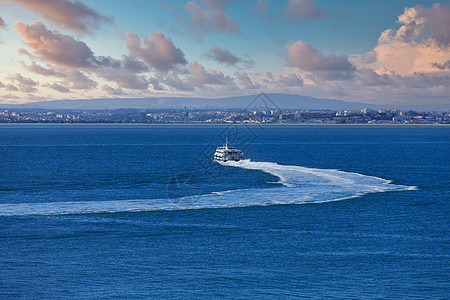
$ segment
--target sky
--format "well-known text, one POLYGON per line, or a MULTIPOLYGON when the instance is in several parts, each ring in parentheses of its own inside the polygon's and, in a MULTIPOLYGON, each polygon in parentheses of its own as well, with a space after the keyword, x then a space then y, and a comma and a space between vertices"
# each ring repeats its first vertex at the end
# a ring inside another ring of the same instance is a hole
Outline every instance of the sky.
POLYGON ((347 0, 182 0, 173 1, 117 0, 0 0, 0 105, 66 99, 169 97, 197 97, 214 98, 261 93, 285 93, 374 104, 407 105, 450 105, 450 1, 379 0, 375 1, 347 0))

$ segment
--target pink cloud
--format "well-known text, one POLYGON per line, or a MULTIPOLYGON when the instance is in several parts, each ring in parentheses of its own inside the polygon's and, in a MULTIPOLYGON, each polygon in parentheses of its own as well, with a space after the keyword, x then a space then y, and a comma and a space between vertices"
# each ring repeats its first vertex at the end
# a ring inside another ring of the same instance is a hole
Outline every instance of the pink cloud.
POLYGON ((180 66, 187 64, 183 51, 175 46, 170 38, 159 32, 154 32, 150 33, 151 40, 146 37, 140 38, 136 33, 127 32, 126 36, 127 42, 127 46, 131 54, 143 60, 153 68, 159 71, 166 72, 180 66))
POLYGON ((11 0, 20 5, 26 9, 30 10, 46 19, 47 20, 55 24, 78 33, 86 33, 98 28, 104 24, 113 24, 113 18, 107 17, 102 15, 95 10, 89 7, 79 0, 74 2, 66 0, 41 0, 37 1, 33 0, 11 0))
MULTIPOLYGON (((142 61, 132 56, 125 56, 120 60, 104 56, 95 56, 91 49, 83 42, 63 34, 58 31, 50 31, 42 22, 36 22, 31 25, 18 22, 15 29, 23 36, 25 45, 33 50, 33 55, 24 50, 29 56, 56 64, 57 68, 51 66, 43 67, 33 61, 30 66, 25 66, 29 70, 40 75, 64 77, 63 86, 72 89, 90 90, 97 87, 97 83, 82 72, 92 73, 109 81, 113 81, 125 88, 139 90, 147 90, 149 83, 145 76, 139 76, 135 74, 148 71, 149 67, 142 61)), ((153 35, 154 41, 144 40, 145 48, 141 48, 139 37, 137 45, 133 35, 127 42, 131 52, 143 57, 157 69, 171 68, 178 63, 187 63, 181 50, 173 46, 171 39, 165 39, 164 35, 157 33, 153 35)))
POLYGON ((286 45, 287 56, 287 60, 289 64, 298 68, 304 71, 310 72, 320 78, 327 80, 343 80, 351 78, 355 70, 354 65, 349 62, 346 56, 336 56, 333 54, 326 56, 311 45, 300 40, 286 45))
POLYGON ((411 74, 425 72, 442 72, 447 70, 446 64, 449 60, 450 54, 450 5, 443 5, 436 3, 429 9, 420 5, 410 8, 405 8, 404 12, 398 18, 398 23, 402 25, 397 29, 388 29, 382 32, 378 40, 378 44, 370 53, 373 58, 371 61, 365 62, 359 58, 368 54, 357 56, 355 61, 360 61, 361 66, 374 69, 377 73, 382 74, 392 72, 399 75, 405 76, 411 74))
POLYGON ((25 45, 32 49, 37 56, 42 59, 51 62, 61 65, 72 67, 90 67, 95 64, 96 60, 92 51, 84 42, 77 40, 72 37, 53 30, 48 30, 46 26, 40 21, 36 21, 32 25, 28 25, 21 22, 17 22, 15 27, 17 32, 24 38, 25 45))

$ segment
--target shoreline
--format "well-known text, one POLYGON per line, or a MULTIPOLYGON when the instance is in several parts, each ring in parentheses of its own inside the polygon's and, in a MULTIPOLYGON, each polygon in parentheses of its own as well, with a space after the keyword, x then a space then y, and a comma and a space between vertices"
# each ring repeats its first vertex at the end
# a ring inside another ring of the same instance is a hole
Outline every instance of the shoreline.
POLYGON ((340 124, 336 124, 304 123, 282 123, 260 124, 248 123, 244 124, 240 123, 232 123, 228 124, 224 123, 219 124, 197 123, 199 124, 189 123, 0 123, 0 126, 17 125, 25 125, 32 126, 41 125, 58 126, 56 125, 65 126, 82 126, 86 125, 91 126, 106 126, 128 126, 132 125, 141 126, 449 126, 450 124, 392 124, 386 123, 374 124, 358 123, 340 124))

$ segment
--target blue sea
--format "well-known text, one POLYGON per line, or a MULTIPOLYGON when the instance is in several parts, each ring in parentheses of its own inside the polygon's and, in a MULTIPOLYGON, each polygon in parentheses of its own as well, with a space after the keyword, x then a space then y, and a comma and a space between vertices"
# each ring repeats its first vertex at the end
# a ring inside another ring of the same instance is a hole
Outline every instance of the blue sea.
POLYGON ((318 298, 390 299, 450 299, 450 126, 329 126, 163 125, 0 125, 0 299, 7 299, 85 299, 162 298, 209 299, 213 298, 260 299, 318 298), (245 159, 239 162, 218 163, 211 161, 215 148, 223 143, 227 136, 232 145, 244 151, 245 159))

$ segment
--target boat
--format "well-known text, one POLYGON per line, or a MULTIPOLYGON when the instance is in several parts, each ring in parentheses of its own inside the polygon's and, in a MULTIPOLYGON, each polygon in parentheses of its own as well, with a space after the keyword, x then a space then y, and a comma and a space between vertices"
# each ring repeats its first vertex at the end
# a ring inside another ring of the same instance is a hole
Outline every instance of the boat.
POLYGON ((217 148, 214 154, 214 160, 223 162, 230 161, 238 161, 242 159, 243 159, 243 152, 240 150, 235 148, 228 145, 228 138, 226 138, 226 141, 223 147, 217 147, 217 148))

